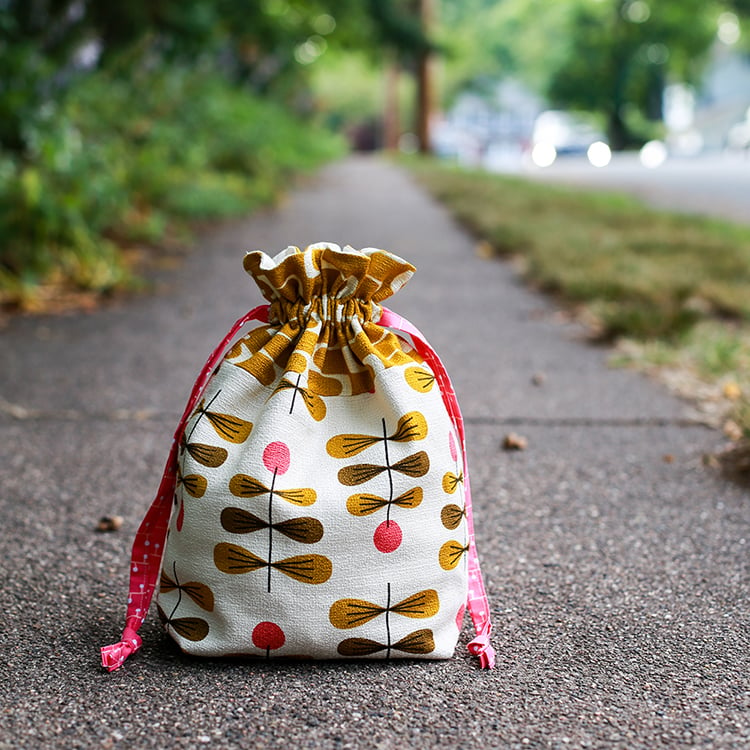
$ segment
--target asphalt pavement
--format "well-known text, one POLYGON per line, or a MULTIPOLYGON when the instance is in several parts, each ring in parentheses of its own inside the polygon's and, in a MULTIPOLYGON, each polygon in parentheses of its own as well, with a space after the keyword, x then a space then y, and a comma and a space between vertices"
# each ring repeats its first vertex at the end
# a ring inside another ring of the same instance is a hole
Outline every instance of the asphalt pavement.
POLYGON ((281 206, 203 234, 178 270, 162 274, 154 291, 91 313, 13 320, 0 334, 0 556, 0 748, 470 748, 750 748, 750 494, 704 467, 703 456, 721 444, 722 436, 695 421, 689 407, 643 376, 606 367, 607 351, 595 347, 545 299, 525 289, 507 264, 479 257, 473 240, 399 168, 377 158, 354 158, 332 165, 292 191, 281 206), (123 625, 129 551, 134 532, 158 485, 172 432, 199 367, 236 318, 262 300, 241 264, 246 249, 275 250, 318 241, 387 248, 415 263, 418 272, 390 305, 424 331, 450 371, 466 419, 478 544, 493 612, 497 668, 481 672, 463 645, 448 662, 290 663, 201 660, 181 655, 160 629, 154 612, 142 629, 145 647, 114 674, 101 670, 98 647, 116 640, 123 625), (97 520, 119 514, 125 521, 117 532, 97 533, 97 520), (505 451, 501 445, 510 431, 527 439, 525 451, 505 451))

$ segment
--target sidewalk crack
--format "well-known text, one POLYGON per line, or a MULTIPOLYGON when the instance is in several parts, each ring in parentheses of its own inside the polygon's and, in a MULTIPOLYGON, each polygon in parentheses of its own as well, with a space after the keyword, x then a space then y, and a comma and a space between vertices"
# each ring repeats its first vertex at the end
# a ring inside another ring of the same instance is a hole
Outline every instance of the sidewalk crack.
POLYGON ((12 403, 0 398, 0 416, 7 416, 17 421, 77 421, 90 420, 118 422, 123 421, 131 421, 140 422, 176 418, 172 415, 149 409, 129 409, 123 408, 105 412, 90 412, 82 410, 70 409, 51 410, 29 408, 21 405, 12 403))
POLYGON ((492 417, 469 416, 464 418, 465 424, 509 427, 525 426, 568 427, 699 427, 714 428, 707 421, 698 417, 601 417, 532 417, 526 416, 492 417))

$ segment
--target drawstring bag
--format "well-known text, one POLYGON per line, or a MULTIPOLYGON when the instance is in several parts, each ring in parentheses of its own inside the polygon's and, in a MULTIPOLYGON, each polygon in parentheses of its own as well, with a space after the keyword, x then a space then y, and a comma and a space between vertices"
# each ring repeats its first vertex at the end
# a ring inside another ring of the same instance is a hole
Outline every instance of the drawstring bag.
POLYGON ((446 659, 453 655, 467 606, 477 634, 468 647, 488 669, 494 665, 489 611, 474 543, 463 425, 456 398, 440 360, 414 326, 380 305, 408 281, 415 268, 384 250, 315 244, 303 251, 291 246, 273 258, 260 251, 247 254, 243 263, 269 304, 254 309, 238 321, 205 364, 178 428, 159 490, 136 535, 132 553, 127 618, 121 642, 102 648, 102 666, 114 671, 142 644, 137 632, 148 611, 158 580, 157 609, 164 627, 185 653, 206 656, 378 659, 411 658, 446 659))

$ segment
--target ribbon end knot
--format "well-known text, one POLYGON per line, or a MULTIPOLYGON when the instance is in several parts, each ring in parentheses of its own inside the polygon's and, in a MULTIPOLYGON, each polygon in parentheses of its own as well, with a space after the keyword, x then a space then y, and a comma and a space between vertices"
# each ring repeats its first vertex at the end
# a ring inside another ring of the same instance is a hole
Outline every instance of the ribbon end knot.
POLYGON ((488 620, 473 640, 469 642, 467 647, 470 653, 478 657, 480 662, 480 667, 484 669, 490 669, 494 668, 496 659, 496 653, 490 641, 491 628, 491 624, 488 620))
POLYGON ((138 651, 141 646, 142 640, 133 630, 126 629, 120 642, 110 645, 101 648, 101 659, 102 667, 106 669, 110 672, 117 670, 122 666, 129 656, 138 651))

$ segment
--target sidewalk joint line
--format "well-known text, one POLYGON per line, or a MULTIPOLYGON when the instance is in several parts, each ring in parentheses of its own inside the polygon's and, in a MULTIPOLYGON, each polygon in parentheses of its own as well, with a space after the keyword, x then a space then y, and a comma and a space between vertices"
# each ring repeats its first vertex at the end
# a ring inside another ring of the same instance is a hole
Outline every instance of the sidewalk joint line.
POLYGON ((660 417, 605 418, 587 417, 524 417, 520 416, 510 417, 488 417, 468 416, 463 419, 468 424, 494 426, 515 426, 577 427, 711 427, 708 423, 700 418, 660 417))
POLYGON ((6 416, 18 421, 42 421, 46 420, 59 421, 83 421, 138 422, 168 420, 177 420, 179 415, 147 409, 117 409, 107 412, 92 412, 70 409, 54 410, 34 409, 11 403, 0 398, 0 416, 6 416))
MULTIPOLYGON (((588 417, 543 417, 517 416, 501 417, 467 416, 463 419, 467 424, 481 426, 516 427, 702 427, 712 427, 706 421, 699 418, 661 417, 604 418, 588 417)), ((89 412, 81 410, 50 410, 29 408, 8 402, 0 398, 0 417, 6 416, 16 421, 90 421, 121 422, 176 421, 179 416, 175 413, 162 412, 148 409, 117 409, 107 412, 89 412)))

